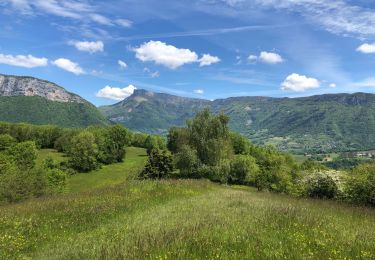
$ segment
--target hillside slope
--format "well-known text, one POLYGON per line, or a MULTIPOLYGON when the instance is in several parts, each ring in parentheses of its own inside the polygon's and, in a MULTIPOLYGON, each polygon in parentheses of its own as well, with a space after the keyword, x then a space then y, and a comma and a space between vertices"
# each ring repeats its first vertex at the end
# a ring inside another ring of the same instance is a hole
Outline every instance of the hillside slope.
POLYGON ((35 124, 53 124, 65 127, 84 127, 90 125, 103 125, 107 124, 107 120, 103 116, 96 107, 76 94, 70 93, 63 88, 53 83, 31 77, 8 76, 0 74, 0 121, 15 122, 23 122, 35 124))
POLYGON ((321 152, 351 150, 363 150, 375 148, 375 95, 363 93, 347 94, 330 94, 299 98, 242 97, 236 97, 211 101, 205 100, 185 98, 141 90, 137 90, 134 94, 123 101, 114 105, 100 108, 103 113, 113 122, 121 123, 133 130, 143 131, 151 133, 165 133, 169 127, 183 125, 187 119, 191 117, 198 111, 208 106, 216 113, 223 111, 231 117, 230 128, 248 137, 256 143, 276 145, 279 149, 300 153, 307 152, 321 152))

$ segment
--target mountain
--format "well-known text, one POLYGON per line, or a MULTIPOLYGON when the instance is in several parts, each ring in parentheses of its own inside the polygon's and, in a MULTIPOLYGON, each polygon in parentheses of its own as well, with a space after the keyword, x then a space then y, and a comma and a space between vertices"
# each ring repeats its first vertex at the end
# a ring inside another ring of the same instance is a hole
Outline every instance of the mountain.
POLYGON ((136 90, 133 95, 114 105, 99 108, 108 119, 114 122, 123 124, 131 129, 152 133, 166 133, 170 126, 182 126, 188 118, 192 117, 197 112, 208 106, 215 113, 222 111, 230 116, 230 125, 231 129, 248 137, 255 143, 274 145, 280 149, 297 153, 312 152, 321 152, 375 149, 375 95, 365 93, 343 94, 328 94, 297 98, 245 97, 235 97, 224 99, 220 99, 212 101, 182 97, 159 93, 155 93, 143 90, 136 90))
POLYGON ((53 124, 65 127, 84 127, 90 125, 102 125, 107 124, 107 121, 96 107, 78 95, 68 92, 63 88, 53 83, 43 80, 31 77, 4 75, 0 74, 0 121, 15 122, 23 122, 35 124, 53 124))

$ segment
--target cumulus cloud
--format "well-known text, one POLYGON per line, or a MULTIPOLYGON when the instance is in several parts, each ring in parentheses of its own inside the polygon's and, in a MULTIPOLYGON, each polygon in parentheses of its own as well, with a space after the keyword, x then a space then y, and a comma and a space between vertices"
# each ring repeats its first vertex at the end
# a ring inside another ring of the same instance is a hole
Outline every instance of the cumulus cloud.
POLYGON ((296 73, 293 73, 287 77, 281 85, 281 89, 286 91, 303 92, 309 89, 312 89, 320 87, 320 83, 318 79, 306 77, 305 75, 300 75, 296 73))
POLYGON ((121 101, 133 94, 136 87, 132 85, 128 85, 130 86, 123 88, 119 88, 115 87, 107 86, 97 92, 96 95, 98 97, 105 98, 118 101, 121 101))
POLYGON ((128 66, 124 61, 120 60, 118 60, 118 65, 119 65, 121 69, 126 69, 128 66))
POLYGON ((262 51, 259 56, 259 60, 262 62, 270 64, 275 64, 284 62, 283 61, 283 59, 279 54, 271 52, 262 51))
POLYGON ((150 41, 145 43, 143 43, 140 47, 132 49, 136 52, 136 58, 144 62, 153 62, 157 64, 162 65, 171 69, 176 69, 186 64, 196 63, 200 63, 200 66, 207 66, 219 62, 220 60, 218 57, 212 56, 208 54, 204 54, 199 60, 197 53, 188 49, 184 49, 173 46, 160 41, 150 41))
POLYGON ((209 54, 204 54, 199 60, 201 68, 203 66, 208 66, 212 64, 220 62, 220 58, 216 56, 212 56, 209 54))
POLYGON ((10 55, 0 54, 0 64, 7 64, 7 65, 23 67, 30 68, 47 66, 48 64, 48 59, 46 58, 38 58, 31 55, 25 55, 27 56, 21 55, 15 55, 17 56, 10 55))
POLYGON ((194 90, 195 95, 196 94, 200 94, 200 95, 204 94, 204 90, 200 89, 198 89, 194 90))
POLYGON ((104 50, 104 43, 101 41, 72 41, 68 44, 75 46, 76 49, 80 51, 87 52, 88 52, 92 54, 98 52, 103 52, 104 50))
POLYGON ((254 54, 249 55, 248 60, 253 63, 258 61, 263 63, 272 64, 276 64, 281 63, 284 61, 282 57, 278 53, 263 51, 258 55, 252 55, 254 54))
POLYGON ((194 52, 188 49, 179 49, 172 45, 168 45, 165 43, 158 41, 151 41, 142 44, 140 47, 133 49, 136 53, 136 58, 144 62, 151 61, 155 62, 156 64, 163 65, 171 69, 175 69, 186 64, 197 62, 199 56, 194 52))
POLYGON ((336 88, 337 85, 334 83, 332 83, 328 85, 330 86, 328 87, 332 88, 336 88))
POLYGON ((76 63, 75 63, 68 59, 62 58, 60 58, 52 62, 53 64, 62 69, 77 75, 85 74, 85 71, 76 63))
POLYGON ((366 43, 361 45, 356 49, 359 52, 361 52, 365 54, 368 54, 375 53, 375 43, 370 44, 366 43))

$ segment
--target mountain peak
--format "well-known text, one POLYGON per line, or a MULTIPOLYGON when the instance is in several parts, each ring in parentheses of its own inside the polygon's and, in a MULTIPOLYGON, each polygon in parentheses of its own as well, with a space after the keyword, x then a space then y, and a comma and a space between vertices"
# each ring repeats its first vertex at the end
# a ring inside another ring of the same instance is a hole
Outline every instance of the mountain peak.
POLYGON ((51 82, 39 79, 32 77, 18 76, 6 75, 0 74, 0 96, 39 96, 47 99, 51 101, 64 102, 70 102, 83 103, 86 101, 79 96, 71 93, 67 91, 63 88, 51 82))

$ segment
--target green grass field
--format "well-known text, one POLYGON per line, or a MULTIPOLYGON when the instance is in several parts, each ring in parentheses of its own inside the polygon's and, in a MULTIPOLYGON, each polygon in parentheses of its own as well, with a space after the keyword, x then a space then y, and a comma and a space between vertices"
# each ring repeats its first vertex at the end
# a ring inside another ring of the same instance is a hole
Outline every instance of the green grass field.
POLYGON ((70 179, 68 192, 64 194, 31 200, 18 204, 0 207, 0 259, 178 259, 371 259, 375 259, 375 210, 370 208, 361 208, 329 201, 302 199, 256 191, 247 187, 238 186, 232 187, 219 185, 203 180, 181 180, 141 181, 134 178, 146 159, 144 149, 129 148, 125 162, 104 167, 96 172, 76 175, 70 179))

